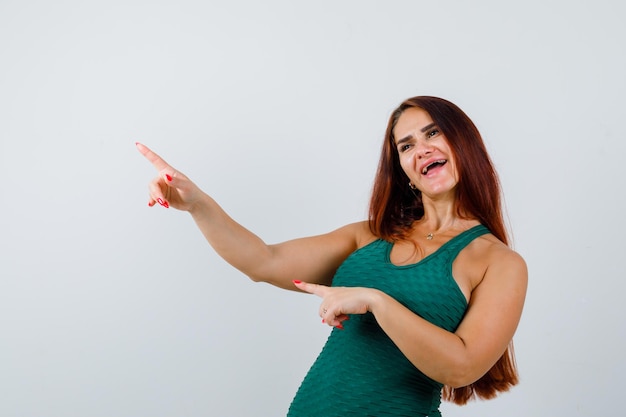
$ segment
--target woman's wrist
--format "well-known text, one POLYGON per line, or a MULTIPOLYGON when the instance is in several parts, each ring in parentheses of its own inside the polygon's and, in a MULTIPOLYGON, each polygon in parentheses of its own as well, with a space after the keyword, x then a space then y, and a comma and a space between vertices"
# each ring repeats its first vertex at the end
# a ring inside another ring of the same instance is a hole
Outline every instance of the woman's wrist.
POLYGON ((375 315, 381 312, 386 304, 386 302, 389 296, 383 292, 377 289, 372 289, 369 299, 368 306, 368 311, 375 315))
POLYGON ((194 218, 203 214, 207 212, 211 203, 214 203, 210 196, 200 190, 200 195, 194 202, 189 204, 189 206, 187 210, 194 218))

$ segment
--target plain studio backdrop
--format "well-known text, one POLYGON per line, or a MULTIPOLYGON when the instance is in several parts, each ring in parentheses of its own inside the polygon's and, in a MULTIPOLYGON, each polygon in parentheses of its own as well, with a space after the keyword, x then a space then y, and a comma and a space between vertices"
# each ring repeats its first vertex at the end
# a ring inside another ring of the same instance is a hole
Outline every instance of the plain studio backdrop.
POLYGON ((214 254, 187 213, 147 206, 147 185, 156 172, 135 149, 135 140, 147 144, 212 195, 238 221, 271 243, 324 232, 364 218, 388 115, 403 99, 416 95, 437 95, 457 103, 478 125, 501 176, 514 246, 529 262, 530 282, 525 311, 515 339, 521 384, 492 402, 441 406, 445 416, 579 416, 616 415, 621 406, 626 344, 623 303, 626 273, 623 261, 625 150, 625 25, 620 1, 314 1, 22 1, 0 0, 0 417, 194 416, 284 416, 297 387, 328 336, 329 328, 319 323, 317 298, 253 283, 214 254))

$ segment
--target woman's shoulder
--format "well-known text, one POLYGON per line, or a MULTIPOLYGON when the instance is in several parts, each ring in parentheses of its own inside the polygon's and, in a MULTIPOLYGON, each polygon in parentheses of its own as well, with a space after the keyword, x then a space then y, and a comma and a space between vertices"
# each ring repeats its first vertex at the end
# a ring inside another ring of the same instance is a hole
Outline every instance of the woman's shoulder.
POLYGON ((520 254, 493 235, 488 233, 477 238, 468 245, 464 254, 466 260, 471 260, 481 265, 477 268, 483 271, 480 281, 489 271, 493 272, 497 271, 502 272, 507 272, 506 275, 516 275, 522 277, 527 276, 527 267, 524 259, 520 254))
POLYGON ((337 230, 337 232, 343 233, 350 236, 354 239, 356 249, 363 247, 376 240, 379 239, 371 230, 369 224, 367 220, 357 222, 348 224, 337 230))
POLYGON ((481 236, 472 243, 474 243, 473 248, 476 254, 480 253, 482 257, 490 263, 517 263, 524 262, 522 256, 509 246, 504 243, 495 236, 490 233, 488 233, 481 236))

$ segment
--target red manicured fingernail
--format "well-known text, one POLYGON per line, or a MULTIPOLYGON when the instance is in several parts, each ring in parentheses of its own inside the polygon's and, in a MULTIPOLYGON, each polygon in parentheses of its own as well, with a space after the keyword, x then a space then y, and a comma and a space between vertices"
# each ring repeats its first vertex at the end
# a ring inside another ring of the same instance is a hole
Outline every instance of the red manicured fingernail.
POLYGON ((297 280, 293 280, 292 282, 295 284, 299 284, 303 281, 297 280))
POLYGON ((325 319, 322 319, 322 323, 325 323, 325 319))
POLYGON ((336 327, 341 330, 344 330, 344 328, 342 324, 338 324, 336 327))
POLYGON ((157 201, 159 204, 166 208, 169 208, 169 204, 165 201, 160 198, 158 198, 157 201))
POLYGON ((172 177, 168 174, 166 174, 166 177, 167 181, 171 181, 170 182, 172 181, 172 177))

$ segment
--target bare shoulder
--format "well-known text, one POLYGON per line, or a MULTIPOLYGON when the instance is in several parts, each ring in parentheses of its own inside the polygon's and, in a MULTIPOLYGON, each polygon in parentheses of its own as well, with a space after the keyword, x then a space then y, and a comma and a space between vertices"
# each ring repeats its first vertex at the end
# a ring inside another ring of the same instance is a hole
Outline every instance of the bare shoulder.
POLYGON ((515 251, 491 234, 485 234, 485 235, 478 237, 467 246, 464 251, 466 255, 472 259, 479 259, 483 261, 486 267, 496 264, 500 264, 509 265, 513 267, 525 266, 525 260, 515 251))
POLYGON ((376 236, 370 230, 368 221, 358 221, 360 222, 351 223, 337 229, 329 233, 328 236, 334 239, 345 240, 352 242, 355 250, 362 247, 375 240, 376 240, 376 236))
POLYGON ((459 275, 464 276, 470 281, 470 288, 474 289, 488 277, 490 281, 502 279, 517 281, 518 285, 525 286, 527 279, 527 268, 526 263, 522 256, 491 234, 487 234, 477 238, 468 245, 459 255, 458 259, 459 263, 459 275))
POLYGON ((527 269, 525 261, 521 255, 503 243, 494 236, 490 234, 484 236, 485 246, 485 255, 488 262, 488 266, 490 269, 497 268, 503 268, 515 270, 526 273, 526 269, 527 269))
POLYGON ((492 245, 487 253, 488 264, 488 268, 485 275, 484 281, 488 280, 489 282, 505 280, 507 282, 494 285, 504 285, 523 289, 524 293, 527 286, 528 274, 526 262, 521 255, 501 242, 494 238, 497 242, 492 245))
POLYGON ((379 238, 375 235, 371 231, 368 221, 360 221, 362 222, 354 223, 350 227, 354 227, 354 232, 357 238, 357 249, 367 245, 372 242, 379 238))

